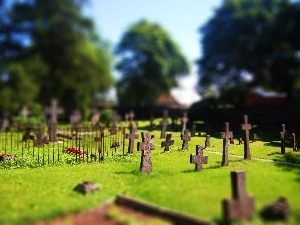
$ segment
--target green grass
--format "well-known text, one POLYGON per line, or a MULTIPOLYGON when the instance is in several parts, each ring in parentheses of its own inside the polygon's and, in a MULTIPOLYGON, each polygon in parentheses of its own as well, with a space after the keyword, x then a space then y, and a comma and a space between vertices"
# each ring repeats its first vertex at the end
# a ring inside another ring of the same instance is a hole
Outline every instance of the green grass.
MULTIPOLYGON (((221 207, 222 199, 231 197, 230 176, 230 171, 237 170, 246 170, 247 192, 255 197, 255 206, 256 210, 251 224, 267 224, 260 220, 258 213, 264 205, 276 200, 280 196, 286 197, 292 209, 292 215, 287 223, 275 223, 279 224, 300 224, 300 194, 299 190, 300 172, 300 167, 293 167, 286 165, 254 160, 248 161, 230 155, 228 167, 221 167, 222 156, 214 152, 222 152, 222 139, 211 137, 211 147, 204 151, 204 155, 208 155, 208 164, 203 165, 203 170, 199 172, 194 172, 194 164, 189 164, 189 154, 195 154, 195 145, 204 143, 205 137, 195 137, 190 141, 188 150, 182 151, 181 146, 180 134, 174 131, 173 136, 175 142, 169 153, 164 153, 160 145, 163 139, 155 138, 156 149, 152 152, 153 172, 149 174, 143 174, 139 173, 140 153, 135 151, 133 155, 106 157, 104 163, 86 163, 75 165, 64 164, 53 166, 46 166, 35 168, 11 169, 0 169, 0 197, 1 201, 0 210, 0 224, 29 224, 35 221, 49 219, 57 216, 88 209, 96 206, 110 199, 114 199, 117 194, 125 193, 129 196, 206 220, 213 221, 217 223, 222 220, 221 207), (74 186, 86 180, 92 181, 100 185, 100 190, 85 196, 73 191, 74 186)), ((287 148, 287 155, 280 154, 280 147, 263 141, 259 141, 250 144, 252 158, 260 158, 298 163, 300 156, 299 152, 292 152, 291 148, 287 148)), ((234 144, 229 147, 229 154, 243 156, 243 146, 234 144)), ((153 131, 155 137, 160 137, 160 130, 153 131)))

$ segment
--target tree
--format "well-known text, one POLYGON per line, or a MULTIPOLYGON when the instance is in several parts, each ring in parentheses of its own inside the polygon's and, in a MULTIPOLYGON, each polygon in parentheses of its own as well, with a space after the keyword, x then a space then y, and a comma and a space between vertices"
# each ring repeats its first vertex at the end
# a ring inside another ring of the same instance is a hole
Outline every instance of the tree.
MULTIPOLYGON (((95 32, 93 22, 89 19, 82 16, 80 9, 86 2, 86 0, 54 0, 50 1, 37 0, 21 1, 13 5, 10 15, 10 21, 14 28, 14 32, 20 37, 27 37, 21 41, 26 48, 26 53, 22 55, 22 60, 13 60, 15 68, 17 63, 20 67, 33 56, 37 59, 37 63, 48 69, 42 70, 33 70, 37 73, 31 74, 35 79, 31 79, 38 88, 37 101, 44 105, 48 105, 52 98, 56 98, 65 109, 66 115, 70 114, 72 110, 78 107, 85 112, 90 107, 97 93, 103 91, 107 90, 113 85, 114 81, 111 72, 111 64, 112 58, 108 43, 100 38, 95 32)), ((19 77, 29 77, 29 74, 22 76, 19 74, 19 77)), ((14 73, 19 73, 17 69, 14 73)))
POLYGON ((159 24, 151 23, 146 20, 141 20, 130 27, 127 32, 124 33, 120 41, 116 47, 115 53, 119 56, 120 60, 116 67, 122 76, 117 85, 117 90, 118 98, 120 103, 129 106, 133 106, 152 105, 157 98, 161 93, 165 93, 169 94, 170 90, 177 85, 176 77, 186 75, 189 71, 189 67, 187 61, 180 51, 179 48, 169 35, 159 24))
POLYGON ((290 97, 294 87, 295 81, 299 79, 300 65, 299 51, 300 49, 299 42, 300 28, 300 6, 299 2, 291 2, 287 0, 225 0, 222 6, 217 9, 213 17, 202 27, 200 31, 203 35, 202 41, 203 55, 198 62, 200 79, 199 82, 200 87, 204 88, 212 84, 217 85, 220 91, 241 86, 246 87, 262 86, 268 89, 286 92, 290 97), (250 74, 251 79, 248 79, 250 74))

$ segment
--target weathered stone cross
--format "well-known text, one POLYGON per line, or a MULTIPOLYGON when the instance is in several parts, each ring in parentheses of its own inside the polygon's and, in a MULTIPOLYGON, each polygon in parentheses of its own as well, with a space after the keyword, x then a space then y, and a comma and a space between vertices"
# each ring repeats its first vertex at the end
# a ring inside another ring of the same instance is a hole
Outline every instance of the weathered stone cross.
POLYGON ((169 149, 171 145, 175 144, 174 143, 174 140, 171 140, 172 136, 172 134, 170 133, 168 133, 166 139, 166 140, 161 143, 161 147, 164 147, 164 152, 167 152, 171 149, 169 149))
POLYGON ((191 139, 190 134, 189 136, 189 131, 187 130, 186 129, 182 135, 181 133, 181 140, 183 140, 182 146, 182 150, 187 149, 188 149, 188 143, 191 139))
POLYGON ((165 109, 163 119, 161 123, 162 124, 162 128, 160 138, 164 138, 166 137, 166 133, 168 122, 168 111, 166 110, 165 109))
POLYGON ((248 124, 248 116, 246 115, 244 115, 244 124, 242 124, 242 130, 245 130, 245 134, 244 147, 244 159, 251 160, 251 157, 249 143, 249 130, 251 130, 251 124, 248 124))
POLYGON ((281 142, 281 154, 285 154, 285 139, 286 133, 285 124, 282 124, 282 132, 280 132, 281 142))
POLYGON ((202 170, 202 166, 203 164, 207 164, 208 162, 208 156, 203 156, 203 147, 199 145, 196 145, 196 153, 195 155, 191 154, 190 155, 190 163, 195 163, 195 170, 198 171, 202 170))
POLYGON ((252 196, 247 195, 246 190, 246 178, 245 171, 232 171, 231 174, 232 197, 232 199, 224 199, 222 202, 224 219, 227 221, 231 221, 236 219, 241 221, 244 222, 247 220, 254 210, 254 197, 252 196))
POLYGON ((136 132, 137 130, 135 126, 133 124, 130 129, 130 134, 126 134, 126 138, 129 139, 128 153, 132 154, 134 149, 134 140, 140 137, 138 136, 140 135, 136 134, 136 132))
POLYGON ((57 140, 57 117, 58 115, 63 113, 63 109, 58 107, 57 100, 53 99, 51 102, 51 106, 47 108, 45 110, 47 114, 50 114, 51 118, 50 117, 49 128, 49 141, 52 142, 56 142, 57 140))
POLYGON ((185 112, 182 119, 182 133, 181 131, 182 135, 186 129, 186 127, 188 120, 187 113, 185 112))
POLYGON ((150 139, 151 137, 149 132, 142 132, 142 142, 138 142, 138 146, 137 149, 142 151, 142 153, 140 165, 140 172, 144 173, 148 173, 152 172, 152 167, 151 150, 155 149, 154 148, 154 144, 150 139))
POLYGON ((230 131, 229 130, 229 124, 227 121, 225 124, 225 132, 221 132, 221 137, 223 140, 223 149, 222 162, 222 166, 228 166, 228 140, 233 137, 233 133, 230 131))

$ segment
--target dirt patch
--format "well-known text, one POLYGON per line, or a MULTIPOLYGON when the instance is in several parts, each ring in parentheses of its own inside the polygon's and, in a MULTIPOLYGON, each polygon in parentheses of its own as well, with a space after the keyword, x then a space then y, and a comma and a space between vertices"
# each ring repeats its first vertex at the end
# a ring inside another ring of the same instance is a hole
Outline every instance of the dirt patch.
POLYGON ((64 217, 59 217, 52 219, 48 221, 40 221, 34 224, 37 225, 129 225, 133 224, 146 225, 151 225, 155 224, 160 225, 169 225, 174 224, 164 219, 147 214, 140 211, 137 211, 127 207, 116 205, 113 201, 109 201, 100 206, 90 210, 74 214, 70 214, 64 217))

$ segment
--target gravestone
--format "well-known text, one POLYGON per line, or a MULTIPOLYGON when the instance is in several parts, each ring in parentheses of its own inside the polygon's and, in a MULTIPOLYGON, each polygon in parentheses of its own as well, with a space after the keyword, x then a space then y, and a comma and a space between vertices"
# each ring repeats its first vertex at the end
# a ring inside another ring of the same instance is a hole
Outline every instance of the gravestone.
POLYGON ((181 131, 182 135, 187 128, 187 123, 189 119, 188 120, 187 114, 188 113, 184 112, 182 120, 182 129, 181 131))
POLYGON ((36 138, 34 140, 34 146, 43 146, 44 144, 48 144, 48 141, 47 136, 46 138, 43 134, 43 131, 42 130, 38 130, 37 132, 36 130, 36 138))
POLYGON ((188 143, 191 139, 190 134, 189 136, 189 131, 187 130, 186 129, 182 135, 181 133, 181 140, 183 140, 182 146, 182 150, 188 149, 188 143))
POLYGON ((81 193, 85 195, 86 194, 99 190, 99 186, 96 184, 90 181, 84 181, 84 182, 79 184, 75 186, 73 190, 81 193))
POLYGON ((281 146, 281 154, 285 154, 285 138, 287 133, 285 128, 285 124, 282 124, 282 132, 280 132, 281 146))
POLYGON ((131 126, 130 130, 130 134, 126 134, 126 138, 129 139, 128 152, 130 154, 132 154, 134 149, 134 140, 140 137, 138 136, 140 135, 136 134, 136 132, 137 130, 135 126, 131 126))
POLYGON ((161 123, 162 127, 160 138, 166 138, 166 133, 168 122, 168 112, 166 109, 164 112, 163 119, 161 123))
POLYGON ((98 109, 97 108, 93 108, 92 111, 91 122, 94 127, 98 125, 100 120, 100 113, 98 109))
POLYGON ((141 151, 142 151, 140 166, 140 172, 145 173, 151 173, 152 171, 152 167, 151 150, 155 149, 154 148, 154 144, 155 143, 151 142, 151 137, 149 132, 142 132, 142 142, 138 142, 138 145, 137 149, 141 151))
POLYGON ((205 147, 203 148, 209 148, 210 146, 210 135, 206 135, 205 143, 205 147))
POLYGON ((190 155, 190 163, 195 163, 195 169, 196 171, 200 171, 202 170, 202 166, 203 164, 207 164, 208 162, 208 156, 203 156, 203 147, 199 145, 196 145, 196 153, 195 155, 191 154, 190 155))
POLYGON ((241 125, 242 130, 246 131, 245 132, 244 147, 244 159, 251 160, 251 157, 249 143, 249 130, 251 130, 251 124, 248 123, 248 116, 246 115, 244 115, 244 124, 241 125))
POLYGON ((287 221, 290 214, 291 214, 291 210, 288 202, 286 198, 281 196, 275 201, 264 206, 262 210, 260 212, 261 217, 265 220, 272 221, 287 221))
POLYGON ((111 121, 110 134, 113 135, 117 133, 117 124, 119 120, 120 117, 119 116, 115 111, 111 117, 111 121))
POLYGON ((231 131, 229 131, 229 124, 227 121, 225 124, 225 132, 221 132, 221 137, 223 140, 223 147, 222 164, 220 165, 224 166, 228 166, 228 141, 233 135, 231 131))
POLYGON ((133 110, 131 110, 128 115, 128 117, 130 125, 132 125, 133 124, 135 115, 133 110))
POLYGON ((196 133, 196 125, 194 124, 193 123, 191 133, 191 137, 195 137, 196 133))
POLYGON ((171 132, 170 134, 169 132, 166 137, 166 140, 161 143, 161 147, 164 147, 164 152, 168 152, 170 150, 170 146, 174 144, 174 140, 171 140, 172 136, 171 132))
POLYGON ((232 199, 224 199, 222 202, 223 215, 225 220, 227 221, 238 220, 242 222, 246 222, 254 211, 254 197, 252 196, 247 195, 246 190, 246 178, 245 171, 232 171, 231 174, 231 183, 232 195, 232 199))
POLYGON ((75 109, 77 110, 74 110, 70 116, 70 120, 71 126, 72 131, 77 131, 78 126, 82 118, 80 111, 81 110, 75 109))
POLYGON ((251 141, 256 142, 257 140, 257 134, 254 133, 253 136, 253 140, 251 141))
POLYGON ((48 114, 50 115, 50 119, 48 125, 49 141, 52 142, 56 142, 57 140, 57 117, 58 115, 63 113, 63 109, 59 107, 58 106, 57 100, 53 99, 51 102, 51 106, 45 109, 46 114, 48 114))
POLYGON ((297 147, 297 142, 295 133, 292 133, 293 145, 293 151, 297 151, 298 150, 297 147))
POLYGON ((152 114, 150 118, 150 122, 149 126, 148 131, 152 132, 155 128, 156 124, 155 126, 153 115, 152 114))

